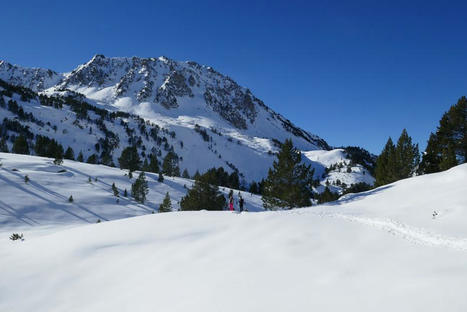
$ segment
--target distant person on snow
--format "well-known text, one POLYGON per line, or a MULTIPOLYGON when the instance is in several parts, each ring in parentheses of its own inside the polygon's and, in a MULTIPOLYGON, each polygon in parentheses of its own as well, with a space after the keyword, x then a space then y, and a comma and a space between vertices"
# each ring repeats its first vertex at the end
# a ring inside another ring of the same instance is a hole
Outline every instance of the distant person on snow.
POLYGON ((244 200, 240 193, 239 194, 239 211, 242 212, 243 210, 244 204, 244 200))
POLYGON ((232 211, 234 210, 233 205, 234 201, 233 196, 233 192, 232 189, 229 193, 229 210, 232 211))

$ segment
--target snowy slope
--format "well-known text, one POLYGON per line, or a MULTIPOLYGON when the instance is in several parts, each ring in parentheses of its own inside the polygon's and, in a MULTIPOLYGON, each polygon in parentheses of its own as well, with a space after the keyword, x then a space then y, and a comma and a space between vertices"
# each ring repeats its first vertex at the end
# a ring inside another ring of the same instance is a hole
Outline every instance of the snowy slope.
POLYGON ((334 149, 332 150, 316 150, 303 152, 303 156, 311 162, 312 166, 315 170, 315 176, 319 178, 321 184, 317 191, 321 191, 326 187, 326 183, 329 182, 329 187, 332 192, 342 193, 343 189, 342 183, 348 186, 359 183, 365 183, 369 185, 373 185, 375 181, 374 177, 371 174, 365 167, 360 164, 353 163, 347 153, 342 149, 334 149))
POLYGON ((381 227, 386 221, 389 227, 405 226, 420 230, 420 233, 427 233, 442 240, 444 236, 453 238, 457 237, 466 238, 457 240, 463 250, 467 250, 467 230, 466 224, 467 210, 467 197, 465 193, 467 182, 467 164, 463 164, 441 173, 423 175, 403 180, 362 193, 345 195, 338 201, 325 208, 328 213, 345 211, 346 215, 353 217, 366 223, 365 219, 378 221, 374 224, 381 227), (436 210, 436 217, 432 216, 436 210), (344 211, 340 206, 345 207, 344 211))
MULTIPOLYGON (((157 211, 166 193, 169 192, 172 201, 173 209, 177 210, 179 201, 193 184, 192 180, 174 177, 166 177, 163 183, 157 182, 158 174, 146 173, 149 186, 148 201, 143 205, 136 202, 131 198, 131 186, 139 173, 133 173, 133 180, 129 179, 127 170, 122 170, 101 165, 95 165, 65 160, 62 166, 53 165, 53 159, 4 153, 0 153, 0 227, 4 230, 11 228, 19 230, 33 226, 48 227, 52 226, 94 223, 99 219, 105 221, 148 214, 157 211), (118 198, 114 196, 111 187, 114 182, 120 193, 118 198), (74 203, 68 203, 69 195, 73 195, 74 203), (24 178, 27 174, 30 180, 27 184, 24 178), (123 196, 125 188, 128 193, 128 197, 123 196)), ((245 196, 245 207, 251 211, 263 210, 260 196, 242 192, 245 196)), ((221 187, 226 196, 230 189, 221 187)), ((235 198, 238 198, 238 191, 235 191, 235 198)))
MULTIPOLYGON (((12 229, 0 228, 0 311, 248 311, 466 311, 467 299, 465 295, 467 252, 467 198, 464 191, 467 178, 467 163, 444 172, 407 179, 362 194, 350 195, 332 204, 288 211, 235 214, 227 212, 180 212, 157 214, 68 228, 54 226, 44 229, 35 225, 24 225, 21 229, 27 239, 23 242, 7 240, 12 229), (440 212, 437 218, 432 218, 433 210, 440 212)), ((14 165, 26 171, 28 166, 20 160, 3 160, 9 166, 14 165)), ((9 189, 10 197, 22 193, 21 189, 9 189)), ((45 160, 38 159, 33 166, 44 165, 45 160)))

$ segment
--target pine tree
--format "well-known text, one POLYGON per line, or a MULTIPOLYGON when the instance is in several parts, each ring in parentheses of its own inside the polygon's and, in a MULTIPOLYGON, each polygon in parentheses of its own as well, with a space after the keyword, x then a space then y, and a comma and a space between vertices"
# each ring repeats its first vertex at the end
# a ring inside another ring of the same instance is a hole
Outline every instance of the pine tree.
POLYGON ((391 138, 389 138, 383 150, 377 159, 375 171, 376 186, 380 186, 413 176, 418 169, 420 158, 419 152, 417 144, 412 144, 412 139, 404 128, 395 147, 391 138))
POLYGON ((379 186, 391 183, 397 180, 396 175, 396 156, 395 147, 391 138, 389 138, 382 152, 378 157, 376 162, 375 175, 375 185, 379 186))
POLYGON ((169 151, 163 160, 162 168, 162 172, 166 175, 171 176, 180 176, 180 169, 178 164, 179 158, 173 151, 169 151))
POLYGON ((73 196, 71 194, 68 200, 68 202, 72 203, 73 202, 74 202, 73 196))
POLYGON ((441 160, 439 164, 439 169, 442 171, 449 169, 457 165, 457 161, 454 147, 450 144, 448 144, 448 147, 443 150, 441 154, 441 160))
POLYGON ((147 158, 145 158, 142 166, 142 170, 148 172, 149 166, 149 162, 148 164, 147 158))
POLYGON ((186 168, 183 170, 182 176, 183 177, 181 178, 190 179, 190 176, 187 169, 186 168))
POLYGON ((262 179, 262 180, 258 182, 258 194, 263 194, 264 187, 265 183, 265 179, 262 179))
POLYGON ((96 164, 98 160, 98 156, 95 154, 93 154, 89 156, 86 162, 90 164, 96 164))
POLYGON ((84 156, 81 150, 79 154, 78 153, 77 161, 82 162, 84 162, 84 156))
POLYGON ((25 175, 24 180, 26 184, 30 181, 29 177, 27 176, 29 175, 25 175))
POLYGON ((72 148, 70 147, 69 146, 65 152, 64 157, 64 158, 70 160, 74 160, 74 152, 72 148))
POLYGON ((269 169, 268 176, 264 183, 262 195, 263 205, 266 209, 270 209, 302 207, 311 205, 313 177, 314 172, 311 167, 301 163, 302 159, 301 152, 294 147, 291 138, 283 143, 272 168, 269 169))
POLYGON ((34 146, 34 150, 36 154, 36 155, 46 157, 58 159, 63 159, 63 146, 54 139, 51 139, 47 137, 40 135, 36 135, 36 141, 34 146))
POLYGON ((148 183, 146 180, 144 171, 142 171, 139 175, 138 177, 132 185, 131 190, 132 195, 135 199, 136 201, 141 203, 144 204, 148 193, 148 183))
POLYGON ((320 194, 317 195, 318 202, 319 204, 323 203, 337 200, 339 196, 339 194, 333 192, 326 186, 324 191, 320 194))
POLYGON ((171 212, 172 210, 172 206, 170 198, 169 193, 167 192, 163 201, 159 208, 159 211, 160 213, 165 212, 171 212))
POLYGON ((158 178, 158 182, 162 183, 164 181, 164 177, 162 173, 163 172, 159 172, 158 178))
POLYGON ((258 187, 257 183, 253 181, 250 185, 249 192, 254 194, 258 194, 258 187))
POLYGON ((123 150, 120 157, 118 159, 120 166, 121 169, 128 169, 131 171, 135 171, 140 169, 141 165, 141 161, 137 151, 136 145, 131 147, 128 147, 123 150))
POLYGON ((50 156, 48 157, 52 157, 58 160, 62 160, 63 162, 63 157, 64 153, 63 146, 56 141, 54 140, 52 140, 52 141, 49 148, 50 148, 49 153, 50 156))
POLYGON ((23 135, 19 135, 15 140, 13 144, 12 151, 14 153, 19 154, 23 154, 30 155, 29 148, 26 138, 23 135))
POLYGON ((412 139, 407 132, 404 128, 398 140, 397 145, 395 149, 396 163, 396 180, 404 179, 410 177, 414 175, 418 167, 420 159, 419 149, 417 144, 412 144, 412 139))
POLYGON ((157 158, 158 157, 154 154, 151 154, 150 157, 149 165, 148 170, 149 172, 158 173, 159 171, 159 164, 157 158))
POLYGON ((438 151, 439 146, 437 141, 437 137, 435 134, 431 133, 428 141, 426 149, 423 155, 422 160, 420 164, 419 173, 422 174, 439 172, 440 168, 439 166, 441 161, 441 157, 438 151))
POLYGON ((435 134, 431 134, 420 165, 419 173, 430 173, 437 172, 448 169, 459 164, 467 161, 467 98, 464 96, 444 114, 439 122, 439 125, 435 134))
POLYGON ((127 189, 124 189, 124 194, 123 195, 124 197, 128 197, 128 194, 127 189))
POLYGON ((227 186, 231 188, 238 189, 240 188, 240 181, 239 176, 237 171, 233 171, 229 176, 228 179, 227 186))
POLYGON ((195 181, 195 183, 192 188, 188 191, 187 195, 181 199, 180 204, 180 209, 184 211, 197 210, 223 210, 226 201, 224 196, 219 192, 219 188, 215 185, 211 185, 201 179, 195 181))
POLYGON ((6 144, 6 140, 3 136, 0 141, 0 152, 8 153, 9 152, 7 142, 6 144))
POLYGON ((119 196, 119 192, 115 184, 116 183, 112 183, 112 189, 114 196, 118 197, 119 196))
POLYGON ((113 165, 112 157, 107 150, 103 150, 100 157, 101 159, 101 164, 108 165, 106 166, 111 166, 115 167, 114 163, 113 165))

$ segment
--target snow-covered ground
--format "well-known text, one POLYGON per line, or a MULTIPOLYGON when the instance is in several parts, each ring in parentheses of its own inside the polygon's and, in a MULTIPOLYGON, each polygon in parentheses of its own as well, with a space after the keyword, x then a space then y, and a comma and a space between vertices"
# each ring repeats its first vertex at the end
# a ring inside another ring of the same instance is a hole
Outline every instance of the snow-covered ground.
POLYGON ((365 183, 369 185, 374 185, 375 180, 369 171, 360 164, 353 164, 346 153, 343 149, 334 149, 332 150, 315 150, 303 152, 304 159, 310 161, 315 171, 315 177, 319 178, 321 185, 317 189, 318 192, 322 192, 328 182, 328 186, 332 192, 342 193, 343 189, 342 182, 348 187, 354 184, 361 183, 365 183), (326 172, 326 168, 330 168, 331 166, 337 167, 326 172))
MULTIPOLYGON (((467 197, 465 191, 467 176, 467 163, 444 172, 407 179, 361 194, 349 194, 336 203, 287 211, 234 214, 227 212, 177 212, 161 214, 148 214, 151 208, 129 203, 124 206, 115 204, 109 186, 113 180, 121 188, 127 183, 120 169, 65 162, 66 172, 61 175, 50 172, 49 160, 24 156, 15 158, 0 153, 3 165, 0 171, 0 198, 12 208, 22 207, 19 216, 26 216, 29 212, 24 205, 28 202, 36 217, 44 221, 56 206, 30 193, 45 197, 46 190, 25 183, 17 174, 28 174, 33 181, 52 190, 49 195, 64 202, 70 191, 82 207, 109 219, 120 218, 130 213, 146 215, 95 224, 85 224, 71 216, 59 217, 61 221, 44 228, 32 222, 22 224, 7 212, 2 214, 0 228, 0 311, 308 311, 467 311, 465 288, 467 281, 467 197), (94 172, 104 184, 88 185, 87 176, 94 172), (63 182, 52 185, 39 177, 53 174, 63 182), (24 233, 25 241, 11 241, 7 238, 14 231, 24 233), (76 179, 76 185, 67 184, 66 179, 76 179), (101 201, 93 205, 91 197, 101 201), (64 177, 68 171, 74 177, 64 177), (13 166, 20 170, 11 172, 13 166)), ((150 202, 158 203, 167 188, 174 197, 182 195, 184 181, 167 179, 163 186, 151 181, 150 202)), ((246 196, 251 206, 260 205, 260 198, 246 196)), ((97 216, 88 216, 93 223, 97 216)))
MULTIPOLYGON (((133 179, 129 179, 127 170, 100 165, 94 165, 73 161, 65 160, 61 166, 53 165, 53 159, 41 157, 4 153, 0 153, 0 220, 0 227, 4 230, 10 228, 18 230, 31 227, 47 227, 57 225, 66 225, 88 223, 94 223, 98 220, 106 221, 148 214, 157 211, 166 193, 169 192, 174 210, 178 209, 180 200, 192 185, 194 180, 165 176, 162 183, 158 182, 158 174, 146 173, 149 189, 147 201, 143 206, 131 199, 131 185, 138 176, 138 172, 133 173, 133 179), (120 196, 116 198, 111 190, 113 182, 119 190, 120 196), (69 196, 73 196, 73 203, 68 202, 69 196), (25 176, 29 177, 29 182, 25 184, 25 176), (126 188, 128 197, 123 196, 126 188)), ((245 207, 251 211, 263 210, 261 197, 241 191, 245 200, 245 207)), ((221 191, 227 196, 229 188, 220 187, 221 191)), ((238 192, 236 189, 234 198, 238 199, 238 192)))

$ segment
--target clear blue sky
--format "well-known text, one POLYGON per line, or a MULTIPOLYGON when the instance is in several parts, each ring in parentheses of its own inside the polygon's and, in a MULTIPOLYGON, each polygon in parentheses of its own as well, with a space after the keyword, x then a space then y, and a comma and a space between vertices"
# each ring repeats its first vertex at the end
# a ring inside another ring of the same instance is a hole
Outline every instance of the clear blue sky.
POLYGON ((424 148, 430 131, 434 131, 442 114, 463 95, 467 95, 467 5, 465 1, 193 1, 133 1, 9 1, 2 4, 0 58, 20 65, 50 68, 59 71, 69 71, 98 53, 108 56, 157 56, 164 55, 177 60, 192 60, 211 66, 249 88, 268 105, 305 129, 322 137, 332 145, 358 145, 378 154, 390 135, 396 140, 403 128, 424 148))

